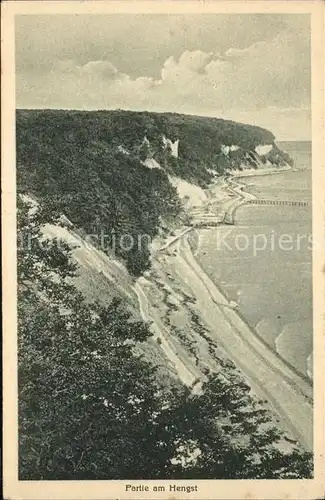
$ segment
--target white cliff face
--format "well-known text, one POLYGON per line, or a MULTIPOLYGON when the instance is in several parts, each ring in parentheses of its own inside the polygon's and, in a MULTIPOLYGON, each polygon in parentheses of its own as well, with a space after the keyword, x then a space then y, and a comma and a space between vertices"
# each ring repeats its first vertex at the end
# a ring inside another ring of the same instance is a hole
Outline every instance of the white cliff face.
POLYGON ((160 165, 155 159, 151 158, 147 158, 144 162, 141 162, 143 165, 150 169, 156 168, 158 169, 162 169, 160 165))
POLYGON ((271 145, 259 145, 255 147, 255 152, 260 156, 264 156, 270 152, 273 148, 273 147, 272 143, 271 145))
POLYGON ((173 142, 173 141, 170 140, 172 139, 166 138, 163 134, 162 139, 165 147, 169 146, 171 149, 171 155, 176 158, 178 158, 178 153, 179 139, 178 139, 173 142))
POLYGON ((29 207, 28 214, 31 216, 38 212, 39 204, 35 199, 28 195, 22 194, 21 193, 20 197, 22 201, 29 204, 29 207))
POLYGON ((204 190, 200 187, 196 185, 190 183, 178 177, 174 176, 168 176, 170 182, 177 190, 178 195, 181 200, 187 208, 192 207, 199 207, 206 202, 207 196, 204 190))
POLYGON ((118 151, 126 155, 130 155, 130 152, 125 148, 121 145, 119 145, 117 149, 118 149, 118 151))
POLYGON ((174 141, 174 143, 171 142, 171 147, 172 153, 171 151, 172 156, 175 156, 173 157, 178 158, 178 153, 179 139, 178 139, 174 141))
POLYGON ((233 151, 237 151, 239 148, 239 146, 237 145, 225 146, 227 145, 221 145, 221 153, 225 155, 223 156, 228 156, 229 152, 233 151))
POLYGON ((147 137, 145 135, 144 138, 142 142, 143 145, 150 146, 150 143, 147 137))
POLYGON ((220 146, 221 152, 224 156, 228 156, 230 150, 229 146, 223 145, 220 146))
POLYGON ((206 168, 206 171, 214 177, 217 177, 218 175, 218 174, 215 170, 208 168, 206 168))

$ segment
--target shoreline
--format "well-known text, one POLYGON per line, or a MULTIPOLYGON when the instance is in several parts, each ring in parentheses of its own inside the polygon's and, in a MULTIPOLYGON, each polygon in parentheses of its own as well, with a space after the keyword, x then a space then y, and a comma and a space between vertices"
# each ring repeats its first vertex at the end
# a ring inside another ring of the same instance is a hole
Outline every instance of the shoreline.
POLYGON ((257 169, 248 169, 241 171, 237 171, 233 172, 229 171, 230 176, 235 177, 241 178, 244 177, 259 176, 264 175, 270 175, 280 173, 287 171, 295 171, 295 169, 289 165, 285 165, 287 166, 277 167, 269 167, 257 169))
POLYGON ((262 343, 266 349, 268 349, 278 358, 280 362, 285 364, 287 368, 293 372, 296 377, 301 378, 311 387, 313 385, 311 380, 302 374, 283 359, 281 355, 274 349, 261 337, 247 320, 245 316, 236 308, 230 307, 230 302, 226 294, 220 285, 214 282, 208 275, 201 267, 199 263, 193 254, 188 241, 186 241, 186 250, 190 253, 191 257, 196 263, 196 265, 202 275, 205 275, 205 279, 210 285, 210 289, 215 288, 220 295, 220 299, 218 302, 219 305, 227 306, 227 310, 231 312, 232 315, 236 315, 240 320, 246 328, 247 327, 256 339, 257 341, 262 343))
MULTIPOLYGON (((175 295, 179 289, 195 298, 193 307, 200 320, 208 329, 208 337, 220 347, 227 359, 232 360, 248 381, 254 393, 265 398, 272 409, 273 418, 280 418, 284 431, 295 437, 306 449, 313 449, 312 428, 312 380, 295 369, 268 343, 254 330, 241 312, 231 304, 219 283, 215 283, 204 271, 197 260, 188 241, 188 237, 193 230, 200 227, 181 227, 177 236, 165 239, 153 257, 153 274, 158 268, 165 286, 173 288, 175 295), (172 275, 172 283, 168 284, 172 275)), ((166 314, 162 308, 157 310, 149 289, 143 289, 149 308, 146 315, 163 328, 164 340, 172 348, 175 368, 181 378, 187 378, 188 384, 195 378, 194 372, 203 364, 213 366, 216 360, 215 355, 209 354, 204 359, 199 351, 197 355, 200 364, 195 366, 192 357, 185 346, 180 346, 173 330, 163 325, 166 314), (184 371, 185 366, 188 372, 186 377, 184 371)), ((214 186, 209 186, 209 193, 207 204, 217 202, 216 211, 222 206, 225 211, 234 210, 252 196, 244 191, 241 184, 237 184, 236 179, 218 179, 214 186)), ((204 379, 204 371, 199 369, 199 382, 204 379)), ((181 314, 186 311, 191 309, 181 305, 181 314)), ((156 286, 154 277, 149 277, 152 286, 156 286)), ((191 337, 189 330, 186 335, 189 341, 191 337)), ((267 174, 280 172, 278 169, 267 174)), ((220 220, 216 228, 223 224, 220 220)))
MULTIPOLYGON (((289 166, 278 168, 273 169, 269 168, 268 172, 258 171, 251 175, 232 175, 225 179, 225 183, 230 192, 237 194, 237 199, 233 199, 229 207, 227 207, 227 202, 230 201, 226 199, 225 202, 220 202, 221 205, 226 204, 226 209, 224 213, 223 220, 227 224, 236 225, 234 217, 238 209, 241 207, 249 204, 251 200, 260 199, 257 195, 251 193, 244 189, 248 187, 245 182, 241 182, 238 178, 243 178, 243 179, 255 176, 260 176, 278 174, 287 171, 295 172, 296 170, 289 166)), ((302 372, 283 357, 277 346, 277 339, 281 336, 282 332, 277 335, 272 342, 268 342, 262 335, 257 332, 254 326, 250 324, 248 320, 242 312, 237 307, 236 312, 241 318, 255 333, 261 340, 264 343, 278 356, 282 359, 284 363, 298 375, 302 377, 306 382, 312 385, 313 381, 311 366, 312 352, 306 355, 306 371, 302 372)), ((221 285, 210 278, 225 297, 227 300, 227 294, 221 285)), ((195 229, 201 229, 198 225, 195 229)), ((218 231, 218 226, 214 228, 218 231)), ((196 255, 194 257, 196 260, 196 255)))
POLYGON ((206 274, 209 280, 211 281, 218 291, 223 297, 228 308, 235 312, 240 319, 251 331, 256 338, 267 348, 285 364, 289 370, 291 370, 296 376, 301 378, 308 384, 312 387, 313 385, 313 379, 306 374, 303 373, 297 369, 286 360, 278 351, 276 346, 276 342, 277 338, 281 335, 281 333, 275 338, 272 344, 266 341, 263 336, 258 333, 255 328, 241 311, 238 307, 234 308, 230 307, 230 302, 232 302, 228 297, 227 293, 220 284, 208 275, 201 266, 200 262, 197 259, 196 255, 194 255, 190 243, 188 243, 193 257, 196 261, 202 272, 206 274))
MULTIPOLYGON (((178 279, 178 286, 195 298, 195 310, 207 328, 209 338, 221 348, 226 358, 232 360, 250 385, 254 393, 268 401, 274 417, 278 416, 282 422, 282 428, 301 443, 307 449, 312 449, 312 387, 309 380, 304 380, 300 374, 294 372, 277 353, 271 350, 269 345, 264 343, 260 337, 254 334, 244 318, 238 315, 238 311, 231 308, 228 301, 212 280, 202 269, 192 253, 186 235, 180 239, 181 246, 174 248, 176 241, 172 242, 173 255, 160 254, 163 258, 157 262, 164 276, 172 275, 178 279)), ((169 331, 167 342, 173 342, 173 332, 169 331)), ((191 370, 192 361, 188 355, 187 366, 191 370)), ((204 362, 210 365, 210 359, 205 357, 204 362)), ((211 364, 216 359, 212 355, 211 364)))

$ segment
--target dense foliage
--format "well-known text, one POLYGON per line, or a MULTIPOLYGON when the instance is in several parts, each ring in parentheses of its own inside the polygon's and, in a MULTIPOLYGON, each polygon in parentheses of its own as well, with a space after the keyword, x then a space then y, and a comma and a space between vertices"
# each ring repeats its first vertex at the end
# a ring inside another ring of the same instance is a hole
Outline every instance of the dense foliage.
POLYGON ((280 452, 275 446, 282 434, 268 423, 268 415, 258 402, 252 399, 247 385, 243 382, 231 363, 220 360, 221 372, 210 377, 203 388, 203 394, 194 395, 190 389, 167 388, 158 384, 155 368, 133 352, 134 345, 147 339, 151 335, 147 325, 140 321, 133 321, 124 304, 114 299, 105 309, 97 304, 88 305, 67 277, 73 277, 75 271, 68 246, 41 238, 41 225, 45 222, 54 222, 46 206, 34 211, 18 197, 18 311, 19 333, 19 477, 26 480, 59 479, 220 478, 287 478, 310 477, 312 468, 310 455, 299 450, 295 445, 290 453, 280 452))
MULTIPOLYGON (((137 156, 124 154, 110 144, 106 135, 110 130, 103 129, 99 119, 98 126, 103 134, 96 134, 96 128, 92 120, 87 120, 88 115, 59 112, 24 112, 17 118, 17 163, 18 191, 33 194, 50 208, 64 214, 78 227, 83 229, 86 234, 93 235, 93 242, 105 241, 105 248, 113 248, 117 255, 125 260, 129 271, 135 275, 141 274, 149 265, 149 242, 157 234, 161 218, 167 219, 179 215, 180 207, 175 188, 171 185, 165 172, 158 169, 149 169, 142 164, 137 156)), ((89 117, 96 119, 96 114, 89 117)))
POLYGON ((144 159, 140 152, 144 137, 148 139, 150 146, 149 152, 168 169, 174 173, 189 180, 203 184, 209 179, 205 166, 218 168, 221 145, 237 145, 245 152, 253 150, 257 145, 274 143, 274 137, 271 132, 256 126, 240 124, 227 120, 170 113, 135 112, 122 110, 89 112, 77 111, 43 110, 17 110, 17 133, 18 159, 25 163, 28 152, 31 160, 40 160, 39 155, 46 151, 45 144, 53 151, 53 147, 58 147, 57 153, 61 153, 63 142, 73 158, 76 151, 73 146, 80 150, 96 147, 100 143, 110 150, 122 146, 130 152, 139 153, 139 158, 144 159), (164 146, 163 136, 173 140, 179 139, 179 156, 176 160, 164 146))
POLYGON ((227 161, 221 151, 221 145, 237 144, 241 148, 239 161, 258 144, 272 143, 275 137, 269 132, 260 128, 217 119, 167 113, 163 114, 143 112, 119 111, 96 111, 90 112, 54 110, 18 110, 16 123, 18 188, 20 192, 28 192, 65 215, 78 227, 88 234, 95 234, 98 241, 104 233, 106 245, 113 247, 117 255, 125 260, 129 271, 135 275, 141 274, 149 265, 148 241, 157 234, 161 219, 174 218, 180 214, 180 206, 176 191, 169 181, 168 173, 205 186, 212 180, 211 168, 220 173, 234 164, 234 159, 227 161), (173 141, 179 139, 178 159, 172 155, 170 147, 164 143, 164 136, 173 141), (141 163, 149 157, 156 159, 163 169, 149 169, 141 163), (130 252, 120 241, 125 234, 126 240, 135 242, 130 252), (143 142, 146 136, 148 143, 143 142))

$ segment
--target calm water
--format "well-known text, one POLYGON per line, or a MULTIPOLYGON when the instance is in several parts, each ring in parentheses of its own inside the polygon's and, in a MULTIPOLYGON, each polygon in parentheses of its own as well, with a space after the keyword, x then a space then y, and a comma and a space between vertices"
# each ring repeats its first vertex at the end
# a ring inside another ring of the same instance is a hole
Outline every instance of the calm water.
MULTIPOLYGON (((200 251, 197 257, 203 268, 224 291, 231 300, 235 300, 246 319, 269 344, 276 348, 280 355, 301 372, 305 374, 311 371, 312 335, 312 270, 311 233, 311 207, 287 206, 246 206, 237 209, 236 217, 236 226, 200 231, 200 251)), ((261 176, 242 178, 241 182, 247 183, 250 191, 262 198, 311 200, 311 143, 279 143, 279 147, 289 152, 294 159, 297 171, 261 176)))

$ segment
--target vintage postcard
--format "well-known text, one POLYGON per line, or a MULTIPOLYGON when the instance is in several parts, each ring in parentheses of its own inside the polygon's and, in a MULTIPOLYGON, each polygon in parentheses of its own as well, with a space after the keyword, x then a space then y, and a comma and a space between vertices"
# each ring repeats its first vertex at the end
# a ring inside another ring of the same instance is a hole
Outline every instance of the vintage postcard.
POLYGON ((2 199, 4 367, 4 497, 9 500, 194 499, 324 499, 324 132, 324 3, 320 1, 270 1, 166 2, 150 1, 8 2, 2 3, 2 199))

